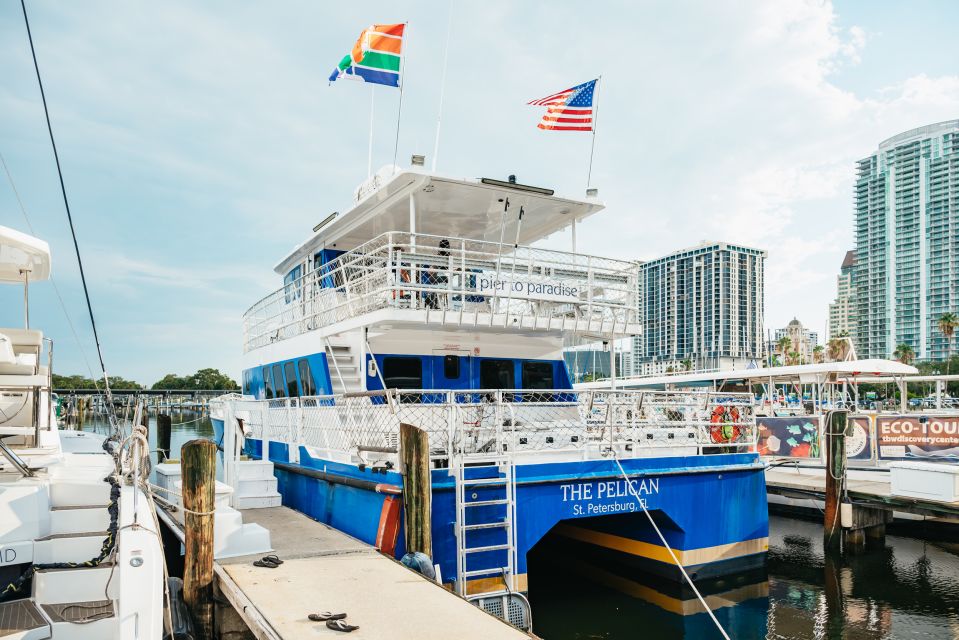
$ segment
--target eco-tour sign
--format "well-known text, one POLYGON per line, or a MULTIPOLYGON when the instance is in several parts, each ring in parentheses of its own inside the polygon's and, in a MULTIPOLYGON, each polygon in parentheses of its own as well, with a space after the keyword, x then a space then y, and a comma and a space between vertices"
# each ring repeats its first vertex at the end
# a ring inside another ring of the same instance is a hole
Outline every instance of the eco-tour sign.
POLYGON ((880 458, 886 459, 895 458, 924 458, 955 459, 959 458, 959 416, 909 415, 881 416, 876 418, 877 441, 880 458))
POLYGON ((572 516, 587 516, 638 511, 645 508, 652 508, 647 502, 650 496, 658 495, 660 488, 660 478, 639 478, 628 480, 617 480, 569 483, 561 485, 562 501, 566 507, 572 506, 572 516), (640 497, 638 502, 636 496, 640 497))
POLYGON ((499 277, 492 274, 477 276, 477 288, 479 293, 492 296, 564 302, 576 302, 580 301, 581 288, 561 281, 518 278, 511 275, 503 275, 499 277))

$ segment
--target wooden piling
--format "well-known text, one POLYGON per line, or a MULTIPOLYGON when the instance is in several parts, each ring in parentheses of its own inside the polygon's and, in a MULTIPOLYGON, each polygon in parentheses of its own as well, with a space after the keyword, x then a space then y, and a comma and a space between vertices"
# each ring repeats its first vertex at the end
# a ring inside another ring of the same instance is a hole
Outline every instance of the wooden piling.
POLYGON ((172 419, 168 414, 157 413, 157 426, 156 430, 157 436, 158 461, 166 460, 170 458, 171 437, 172 423, 172 419), (158 457, 162 454, 162 458, 158 457))
POLYGON ((845 449, 845 434, 848 412, 844 410, 837 410, 828 412, 824 432, 826 443, 826 474, 825 497, 824 526, 824 548, 829 549, 836 549, 841 548, 842 540, 840 514, 840 506, 841 492, 845 483, 846 456, 845 449))
POLYGON ((400 442, 401 472, 403 476, 403 498, 406 548, 407 552, 421 552, 432 558, 431 520, 431 481, 428 434, 423 430, 403 422, 400 426, 400 442))
POLYGON ((181 449, 182 481, 185 538, 184 577, 184 599, 197 624, 200 640, 213 640, 213 590, 214 536, 215 482, 217 446, 209 439, 196 439, 185 443, 181 449))

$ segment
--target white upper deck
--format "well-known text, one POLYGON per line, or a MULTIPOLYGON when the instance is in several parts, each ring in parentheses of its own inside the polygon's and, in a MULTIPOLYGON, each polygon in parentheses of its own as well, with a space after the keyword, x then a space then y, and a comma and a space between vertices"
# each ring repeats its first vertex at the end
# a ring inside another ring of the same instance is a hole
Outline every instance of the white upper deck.
POLYGON ((405 232, 460 239, 528 245, 570 226, 574 220, 581 220, 603 209, 604 205, 596 198, 578 200, 556 197, 551 189, 511 183, 496 179, 454 179, 430 174, 415 167, 406 169, 387 166, 356 189, 354 206, 346 212, 333 214, 320 224, 309 239, 297 247, 275 267, 277 273, 284 275, 297 264, 325 247, 347 252, 386 232, 405 232))

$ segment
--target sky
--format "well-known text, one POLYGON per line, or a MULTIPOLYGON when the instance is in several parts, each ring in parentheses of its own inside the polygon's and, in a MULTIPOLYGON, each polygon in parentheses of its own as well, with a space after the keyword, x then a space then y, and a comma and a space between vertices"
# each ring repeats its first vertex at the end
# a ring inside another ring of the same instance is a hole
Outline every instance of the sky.
MULTIPOLYGON (((536 129, 542 111, 525 103, 601 75, 592 179, 608 209, 579 226, 579 251, 634 260, 647 260, 708 240, 744 244, 766 249, 766 326, 774 330, 795 317, 823 334, 842 256, 853 246, 853 164, 893 134, 959 116, 959 41, 954 34, 959 2, 807 2, 803 0, 715 2, 511 2, 500 0, 437 2, 376 1, 358 3, 112 0, 81 3, 27 0, 30 21, 108 372, 149 384, 168 373, 186 374, 210 366, 239 377, 243 311, 281 284, 272 267, 331 212, 347 208, 354 189, 366 176, 372 88, 358 83, 326 82, 331 70, 369 23, 407 22, 405 83, 397 158, 405 166, 414 152, 432 160, 448 24, 452 24, 437 171, 456 177, 518 177, 519 182, 552 187, 561 195, 584 196, 590 134, 536 129)), ((51 243, 56 283, 70 315, 68 321, 49 282, 32 287, 32 321, 55 340, 55 371, 64 374, 96 372, 96 357, 19 2, 0 2, 0 150, 36 234, 51 243)), ((393 162, 399 92, 380 86, 373 94, 374 168, 393 162)), ((0 172, 0 224, 29 232, 12 186, 0 172)), ((0 289, 0 326, 19 326, 23 319, 19 290, 0 289)), ((567 248, 571 239, 556 235, 544 245, 567 248)))

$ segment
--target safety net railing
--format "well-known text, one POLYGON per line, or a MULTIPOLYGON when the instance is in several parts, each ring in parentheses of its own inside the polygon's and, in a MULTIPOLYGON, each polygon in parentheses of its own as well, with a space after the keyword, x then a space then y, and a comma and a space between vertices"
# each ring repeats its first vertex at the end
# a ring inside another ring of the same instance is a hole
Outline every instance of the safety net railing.
POLYGON ((528 325, 624 333, 634 329, 638 312, 636 263, 580 254, 476 240, 394 232, 388 232, 324 264, 314 266, 309 272, 255 303, 244 315, 244 343, 246 351, 381 309, 403 309, 424 311, 434 317, 440 313, 444 322, 476 322, 484 316, 497 325, 518 322, 528 325))
POLYGON ((584 456, 603 455, 639 456, 669 449, 676 454, 693 455, 726 448, 745 450, 756 445, 757 433, 751 394, 659 391, 563 390, 389 390, 325 396, 265 400, 233 399, 216 400, 213 404, 229 403, 232 415, 242 421, 249 437, 304 446, 355 456, 367 453, 396 454, 400 423, 408 423, 428 433, 432 458, 438 459, 450 456, 508 452, 581 452, 584 456))

